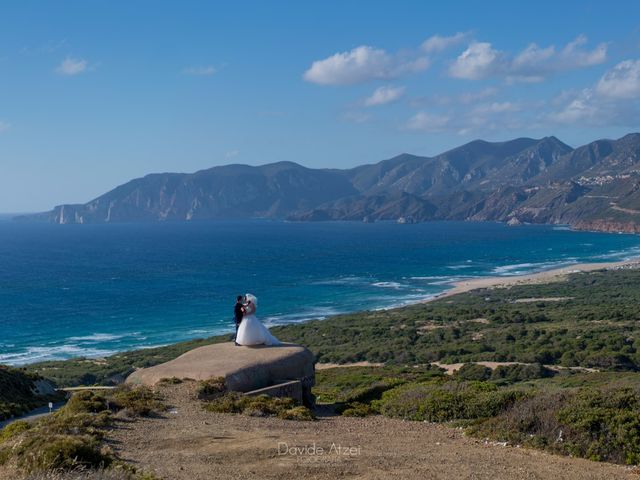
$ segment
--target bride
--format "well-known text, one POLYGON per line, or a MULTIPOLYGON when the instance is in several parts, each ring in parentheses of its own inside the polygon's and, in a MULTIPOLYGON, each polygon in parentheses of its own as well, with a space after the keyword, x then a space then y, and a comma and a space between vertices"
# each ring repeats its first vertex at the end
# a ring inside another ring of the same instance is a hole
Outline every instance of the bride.
POLYGON ((236 341, 239 345, 251 346, 252 345, 279 345, 282 343, 272 335, 267 328, 259 321, 255 315, 258 301, 254 295, 250 294, 245 294, 244 314, 238 330, 236 341))

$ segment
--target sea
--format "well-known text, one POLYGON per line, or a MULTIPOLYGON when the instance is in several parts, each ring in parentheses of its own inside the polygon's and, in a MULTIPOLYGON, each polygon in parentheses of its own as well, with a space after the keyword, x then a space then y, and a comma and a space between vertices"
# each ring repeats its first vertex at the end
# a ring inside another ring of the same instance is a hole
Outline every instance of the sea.
POLYGON ((14 222, 0 217, 0 363, 14 365, 76 357, 101 357, 125 350, 154 347, 233 331, 233 307, 237 294, 252 293, 258 297, 258 316, 269 326, 317 320, 341 313, 398 307, 434 297, 451 287, 453 281, 486 276, 510 276, 536 272, 581 262, 607 262, 640 256, 640 236, 634 235, 576 232, 561 226, 530 225, 511 227, 498 223, 444 222, 412 224, 343 222, 293 223, 261 220, 188 223, 65 225, 14 222))

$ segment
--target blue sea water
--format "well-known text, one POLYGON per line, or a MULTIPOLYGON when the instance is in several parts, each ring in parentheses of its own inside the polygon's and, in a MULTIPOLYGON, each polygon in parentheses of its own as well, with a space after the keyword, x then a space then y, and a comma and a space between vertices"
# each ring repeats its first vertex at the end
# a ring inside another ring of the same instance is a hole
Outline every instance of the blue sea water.
POLYGON ((259 298, 258 315, 269 325, 291 323, 353 311, 397 306, 428 298, 444 291, 451 281, 470 277, 523 274, 583 261, 610 261, 640 255, 640 236, 577 232, 553 226, 525 226, 514 228, 495 223, 440 222, 409 225, 390 223, 297 223, 253 221, 159 224, 59 225, 15 223, 0 220, 0 363, 15 364, 77 356, 103 356, 126 349, 150 347, 227 332, 233 329, 232 310, 236 294, 250 292, 259 298))

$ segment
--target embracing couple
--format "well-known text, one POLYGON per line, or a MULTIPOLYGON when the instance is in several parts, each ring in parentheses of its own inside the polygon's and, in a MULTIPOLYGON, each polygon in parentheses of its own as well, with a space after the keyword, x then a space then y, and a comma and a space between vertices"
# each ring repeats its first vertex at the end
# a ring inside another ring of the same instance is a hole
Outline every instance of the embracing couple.
POLYGON ((242 345, 246 346, 257 345, 279 345, 281 344, 257 318, 255 315, 257 308, 257 298, 251 294, 247 294, 243 296, 239 295, 234 308, 234 315, 236 330, 235 345, 238 346, 242 345))

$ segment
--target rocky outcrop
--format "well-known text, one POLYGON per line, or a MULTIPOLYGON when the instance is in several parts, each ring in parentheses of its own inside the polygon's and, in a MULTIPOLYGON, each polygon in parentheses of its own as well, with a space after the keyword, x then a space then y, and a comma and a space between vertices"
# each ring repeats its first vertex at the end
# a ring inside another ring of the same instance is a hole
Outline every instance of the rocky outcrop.
POLYGON ((127 383, 153 386, 164 378, 172 378, 204 380, 214 377, 224 377, 227 388, 232 391, 249 392, 292 381, 300 381, 304 398, 311 398, 311 388, 315 382, 315 357, 308 349, 300 345, 288 344, 277 346, 237 346, 229 342, 199 347, 186 353, 175 359, 165 363, 133 372, 127 379, 127 383))

